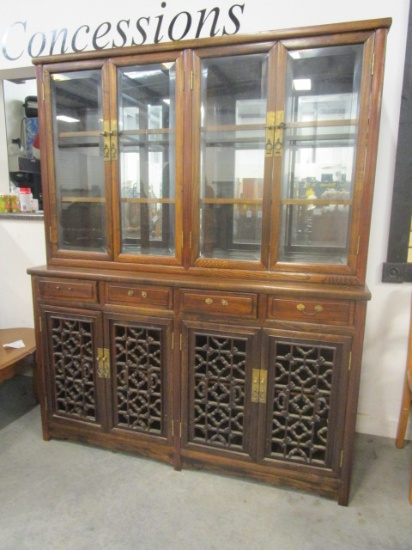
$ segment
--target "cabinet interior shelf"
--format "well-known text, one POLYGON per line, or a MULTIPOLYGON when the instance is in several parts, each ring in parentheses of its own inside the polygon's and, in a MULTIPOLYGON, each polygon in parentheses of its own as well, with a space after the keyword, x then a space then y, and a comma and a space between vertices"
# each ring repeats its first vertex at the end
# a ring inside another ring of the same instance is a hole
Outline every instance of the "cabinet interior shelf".
POLYGON ((342 205, 351 205, 353 200, 347 199, 281 199, 281 204, 288 205, 299 205, 308 206, 312 205, 317 206, 342 205))
POLYGON ((65 197, 61 197, 61 202, 80 203, 102 203, 106 202, 106 198, 104 197, 89 197, 69 196, 63 196, 65 197))
POLYGON ((203 198, 199 200, 203 204, 231 204, 252 205, 262 205, 264 199, 255 199, 233 198, 203 198))
POLYGON ((153 197, 147 198, 131 197, 133 198, 126 197, 122 197, 120 202, 131 204, 129 203, 146 204, 173 204, 175 203, 175 199, 171 198, 159 198, 153 197))

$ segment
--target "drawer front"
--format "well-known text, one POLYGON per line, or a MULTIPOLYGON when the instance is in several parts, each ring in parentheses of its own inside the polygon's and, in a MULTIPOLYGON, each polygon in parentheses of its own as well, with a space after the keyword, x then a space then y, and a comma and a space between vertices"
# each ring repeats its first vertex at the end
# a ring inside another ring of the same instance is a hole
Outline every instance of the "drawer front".
POLYGON ((97 285, 95 281, 84 281, 53 279, 41 279, 39 282, 39 292, 40 298, 45 299, 70 300, 85 302, 97 302, 97 285))
POLYGON ((341 325, 349 325, 353 323, 354 306, 353 302, 345 301, 336 301, 309 299, 290 298, 290 299, 270 297, 268 307, 268 318, 275 320, 298 321, 314 323, 323 323, 341 325))
POLYGON ((194 290, 192 291, 182 291, 182 311, 188 313, 195 313, 211 315, 237 317, 255 319, 257 316, 257 294, 221 292, 199 291, 194 290))
POLYGON ((173 294, 171 288, 167 287, 146 286, 129 284, 108 283, 106 287, 106 303, 109 304, 134 306, 146 308, 171 309, 173 301, 172 298, 173 294))

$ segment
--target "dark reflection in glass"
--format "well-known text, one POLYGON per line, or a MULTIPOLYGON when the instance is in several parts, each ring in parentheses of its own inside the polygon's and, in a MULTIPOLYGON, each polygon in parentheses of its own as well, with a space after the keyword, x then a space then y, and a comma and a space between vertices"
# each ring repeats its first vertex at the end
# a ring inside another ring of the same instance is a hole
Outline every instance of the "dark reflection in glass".
POLYGON ((251 261, 260 261, 262 234, 262 211, 265 146, 267 65, 267 54, 254 54, 202 60, 201 70, 201 121, 200 192, 200 257, 251 261))
POLYGON ((101 74, 100 69, 76 72, 56 73, 51 76, 51 85, 53 101, 53 137, 55 157, 55 174, 56 186, 59 248, 69 250, 78 250, 96 252, 105 252, 107 248, 106 233, 106 213, 103 140, 102 135, 101 74))
POLYGON ((175 255, 175 82, 175 63, 126 67, 118 70, 119 156, 119 167, 121 206, 121 222, 122 234, 121 249, 123 253, 171 256, 175 255))
POLYGON ((279 257, 280 261, 309 263, 346 264, 348 255, 349 228, 352 211, 352 200, 355 181, 355 170, 361 69, 362 65, 362 45, 322 48, 289 52, 287 70, 286 100, 281 193, 281 224, 279 257))

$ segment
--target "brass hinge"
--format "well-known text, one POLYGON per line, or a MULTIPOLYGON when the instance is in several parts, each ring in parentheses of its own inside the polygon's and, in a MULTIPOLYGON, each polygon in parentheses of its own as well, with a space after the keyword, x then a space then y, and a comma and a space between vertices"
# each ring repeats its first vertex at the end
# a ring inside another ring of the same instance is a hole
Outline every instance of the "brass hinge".
POLYGON ((282 156, 283 152, 283 134, 285 125, 284 122, 284 111, 267 111, 265 145, 266 157, 282 156))
POLYGON ((110 354, 108 348, 98 348, 97 353, 97 363, 98 361, 97 376, 100 378, 106 379, 110 379, 110 354))
POLYGON ((113 160, 118 160, 117 134, 117 121, 118 120, 114 119, 111 121, 110 128, 110 159, 113 160))
POLYGON ((39 332, 42 332, 42 318, 40 315, 38 321, 39 332))
POLYGON ((190 89, 193 90, 194 88, 194 80, 195 76, 193 71, 191 71, 190 76, 190 89))
POLYGON ((372 56, 371 73, 372 77, 374 75, 375 65, 375 53, 373 53, 372 56))
POLYGON ((103 136, 103 153, 104 161, 110 161, 110 121, 108 120, 104 120, 103 123, 103 131, 101 135, 103 136))
POLYGON ((179 348, 181 352, 182 349, 182 334, 180 334, 180 339, 179 348))
POLYGON ((179 426, 179 437, 182 438, 182 424, 180 421, 179 426))
POLYGON ((174 347, 175 337, 174 333, 172 333, 171 342, 171 349, 174 350, 174 347))
POLYGON ((351 371, 352 363, 352 352, 349 353, 348 369, 349 373, 351 371))
POLYGON ((263 369, 253 369, 252 374, 252 390, 251 401, 255 403, 266 403, 267 385, 267 370, 263 369))
POLYGON ((183 250, 184 244, 184 233, 182 230, 181 235, 181 239, 182 243, 181 246, 183 250))
POLYGON ((360 254, 359 253, 360 245, 360 236, 358 236, 357 242, 357 246, 356 255, 360 254))
POLYGON ((343 464, 344 456, 344 452, 345 451, 341 450, 340 457, 340 468, 342 468, 343 464))
POLYGON ((189 247, 191 250, 192 246, 192 232, 190 232, 189 239, 189 247))

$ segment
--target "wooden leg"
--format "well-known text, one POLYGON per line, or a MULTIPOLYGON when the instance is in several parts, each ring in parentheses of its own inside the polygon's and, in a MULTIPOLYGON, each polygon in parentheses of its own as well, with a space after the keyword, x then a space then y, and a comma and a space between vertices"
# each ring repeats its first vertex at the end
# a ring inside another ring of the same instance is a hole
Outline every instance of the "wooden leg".
POLYGON ((404 440, 411 406, 411 399, 412 397, 408 377, 408 373, 406 373, 404 383, 402 399, 401 407, 398 425, 396 440, 396 448, 403 448, 404 444, 404 440))

